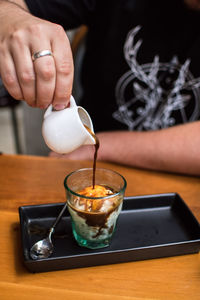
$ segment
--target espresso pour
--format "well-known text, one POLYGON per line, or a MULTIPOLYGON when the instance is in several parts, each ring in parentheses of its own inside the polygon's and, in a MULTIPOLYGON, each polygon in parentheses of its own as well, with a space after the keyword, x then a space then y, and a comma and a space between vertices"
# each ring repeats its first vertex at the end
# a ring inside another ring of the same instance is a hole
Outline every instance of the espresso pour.
POLYGON ((97 157, 98 151, 100 144, 99 140, 96 135, 92 132, 90 128, 85 125, 84 125, 85 127, 95 140, 95 149, 93 163, 93 182, 92 180, 93 190, 95 187, 95 179, 96 167, 97 157))

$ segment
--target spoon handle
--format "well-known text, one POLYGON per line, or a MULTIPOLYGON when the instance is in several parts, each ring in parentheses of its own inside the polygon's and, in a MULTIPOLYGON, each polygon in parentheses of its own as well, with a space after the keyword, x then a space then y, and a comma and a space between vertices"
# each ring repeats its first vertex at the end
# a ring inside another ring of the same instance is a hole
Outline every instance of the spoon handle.
POLYGON ((58 216, 55 221, 53 225, 52 224, 52 229, 54 229, 60 220, 67 206, 67 202, 66 202, 58 216))

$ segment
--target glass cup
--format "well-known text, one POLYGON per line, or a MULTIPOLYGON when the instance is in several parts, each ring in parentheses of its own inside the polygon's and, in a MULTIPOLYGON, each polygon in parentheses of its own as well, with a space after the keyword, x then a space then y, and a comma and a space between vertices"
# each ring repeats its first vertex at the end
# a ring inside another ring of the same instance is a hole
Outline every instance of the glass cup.
POLYGON ((65 187, 69 213, 70 213, 72 222, 72 229, 74 237, 78 244, 87 248, 96 249, 109 246, 110 242, 115 230, 118 217, 121 210, 126 186, 126 181, 123 176, 112 170, 97 168, 95 174, 95 186, 93 187, 93 168, 86 168, 84 169, 80 169, 71 173, 65 178, 64 183, 65 187))

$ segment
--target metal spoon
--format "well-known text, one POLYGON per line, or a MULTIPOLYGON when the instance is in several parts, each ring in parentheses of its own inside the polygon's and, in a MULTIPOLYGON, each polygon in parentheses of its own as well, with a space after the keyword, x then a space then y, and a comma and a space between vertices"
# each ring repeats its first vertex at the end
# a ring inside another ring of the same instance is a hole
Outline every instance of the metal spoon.
POLYGON ((67 202, 66 202, 58 216, 52 226, 49 230, 49 234, 48 234, 47 238, 44 239, 37 242, 31 247, 30 252, 30 257, 34 260, 45 258, 48 258, 53 252, 53 244, 51 238, 51 237, 54 232, 56 226, 60 220, 67 206, 67 202))

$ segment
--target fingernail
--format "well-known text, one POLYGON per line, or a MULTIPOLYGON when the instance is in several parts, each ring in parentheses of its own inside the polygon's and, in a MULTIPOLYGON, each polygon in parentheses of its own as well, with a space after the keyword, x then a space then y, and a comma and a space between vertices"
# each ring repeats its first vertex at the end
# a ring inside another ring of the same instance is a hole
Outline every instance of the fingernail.
POLYGON ((67 106, 63 104, 56 104, 54 107, 55 110, 61 110, 65 108, 67 106))
POLYGON ((39 108, 44 109, 45 109, 50 105, 48 104, 41 104, 39 107, 39 108))

